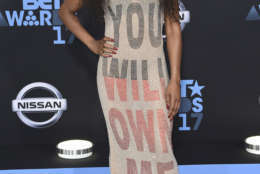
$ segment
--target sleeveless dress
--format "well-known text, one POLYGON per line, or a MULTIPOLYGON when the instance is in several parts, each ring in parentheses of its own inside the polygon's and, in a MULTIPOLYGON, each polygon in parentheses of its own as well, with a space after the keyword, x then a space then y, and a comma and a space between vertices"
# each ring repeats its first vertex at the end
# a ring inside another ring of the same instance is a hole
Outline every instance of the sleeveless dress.
POLYGON ((173 146, 171 140, 172 135, 173 121, 169 120, 164 96, 164 92, 169 81, 163 47, 162 28, 164 20, 162 11, 159 11, 159 0, 111 0, 105 9, 105 36, 114 38, 115 42, 106 42, 118 47, 117 54, 112 54, 112 57, 99 56, 97 71, 97 80, 98 92, 105 118, 108 134, 110 150, 109 157, 110 174, 179 174, 178 165, 173 152, 173 146))

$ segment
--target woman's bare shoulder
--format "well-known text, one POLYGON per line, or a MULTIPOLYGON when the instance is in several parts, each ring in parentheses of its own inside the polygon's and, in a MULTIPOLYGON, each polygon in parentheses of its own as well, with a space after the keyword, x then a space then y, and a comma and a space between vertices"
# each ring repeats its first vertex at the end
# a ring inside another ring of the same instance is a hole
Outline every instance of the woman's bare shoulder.
POLYGON ((66 8, 71 10, 72 11, 76 11, 80 9, 80 7, 81 9, 83 5, 86 0, 64 0, 63 5, 62 3, 61 8, 66 8))

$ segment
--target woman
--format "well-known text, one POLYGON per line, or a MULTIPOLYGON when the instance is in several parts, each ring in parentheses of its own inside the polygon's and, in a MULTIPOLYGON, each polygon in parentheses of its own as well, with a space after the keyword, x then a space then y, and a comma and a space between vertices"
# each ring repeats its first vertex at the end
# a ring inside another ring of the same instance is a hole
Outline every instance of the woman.
POLYGON ((103 0, 65 0, 59 11, 60 18, 70 31, 77 37, 92 51, 99 56, 97 75, 98 92, 104 114, 109 137, 110 152, 109 159, 109 163, 111 174, 136 174, 140 173, 147 174, 162 174, 166 172, 178 174, 178 166, 173 152, 173 148, 171 140, 173 124, 173 119, 177 112, 180 106, 180 70, 182 45, 179 10, 179 5, 177 0, 111 0, 107 1, 103 0), (74 13, 85 3, 90 7, 95 8, 95 15, 105 17, 105 37, 99 40, 95 40, 83 27, 74 13), (166 63, 163 50, 162 27, 165 22, 165 27, 167 42, 168 55, 170 63, 170 79, 168 76, 166 63))

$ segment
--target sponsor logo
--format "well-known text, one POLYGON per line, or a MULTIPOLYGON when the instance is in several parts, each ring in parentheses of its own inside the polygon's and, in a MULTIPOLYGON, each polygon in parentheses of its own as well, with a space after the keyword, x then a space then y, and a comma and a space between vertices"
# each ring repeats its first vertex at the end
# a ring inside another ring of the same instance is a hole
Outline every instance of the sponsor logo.
POLYGON ((52 30, 56 32, 57 35, 55 40, 53 40, 53 44, 64 44, 67 42, 66 41, 62 39, 62 31, 61 27, 63 24, 58 15, 58 9, 60 8, 61 0, 23 0, 22 3, 22 9, 20 10, 15 9, 9 10, 0 10, 0 27, 52 27, 52 30))
POLYGON ((41 82, 36 82, 30 84, 26 86, 21 90, 20 91, 17 96, 12 102, 12 111, 17 113, 17 115, 22 122, 28 126, 35 128, 44 128, 49 127, 55 124, 61 117, 64 111, 67 110, 67 103, 66 99, 64 99, 59 91, 53 86, 47 83, 41 82), (51 118, 47 120, 43 121, 35 121, 29 118, 26 114, 27 113, 51 113, 53 114, 51 118), (54 97, 42 97, 26 98, 26 94, 27 95, 31 92, 38 89, 40 89, 48 92, 54 97))

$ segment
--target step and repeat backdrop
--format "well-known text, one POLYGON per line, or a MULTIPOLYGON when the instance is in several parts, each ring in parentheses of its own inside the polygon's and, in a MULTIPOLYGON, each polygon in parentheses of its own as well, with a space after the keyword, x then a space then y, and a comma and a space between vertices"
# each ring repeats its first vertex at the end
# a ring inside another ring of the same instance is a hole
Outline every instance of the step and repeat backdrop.
MULTIPOLYGON (((63 140, 80 138, 90 140, 96 144, 102 144, 104 149, 108 149, 108 139, 106 126, 97 91, 96 75, 98 56, 93 53, 66 28, 58 17, 58 10, 63 1, 57 0, 1 0, 0 5, 0 97, 0 106, 1 110, 0 119, 1 126, 0 137, 1 141, 0 146, 10 147, 30 145, 54 145, 63 140)), ((259 56, 260 2, 256 0, 233 0, 229 1, 219 0, 204 1, 200 0, 180 0, 183 44, 181 92, 182 101, 179 113, 175 117, 172 141, 175 148, 176 157, 180 164, 185 164, 185 160, 195 159, 201 155, 195 163, 207 163, 207 160, 223 163, 218 155, 220 151, 213 153, 214 149, 204 149, 198 144, 209 144, 213 145, 224 144, 239 145, 247 136, 260 134, 260 106, 259 102, 260 88, 260 80, 258 80, 260 61, 259 56), (178 154, 178 149, 185 148, 190 149, 178 154), (194 157, 191 152, 197 153, 194 157)), ((97 39, 101 39, 104 35, 104 21, 98 20, 92 15, 94 10, 84 6, 76 14, 85 28, 97 39)), ((164 37, 165 53, 169 69, 166 45, 167 38, 164 37)), ((239 159, 240 163, 246 161, 246 155, 239 159)))

